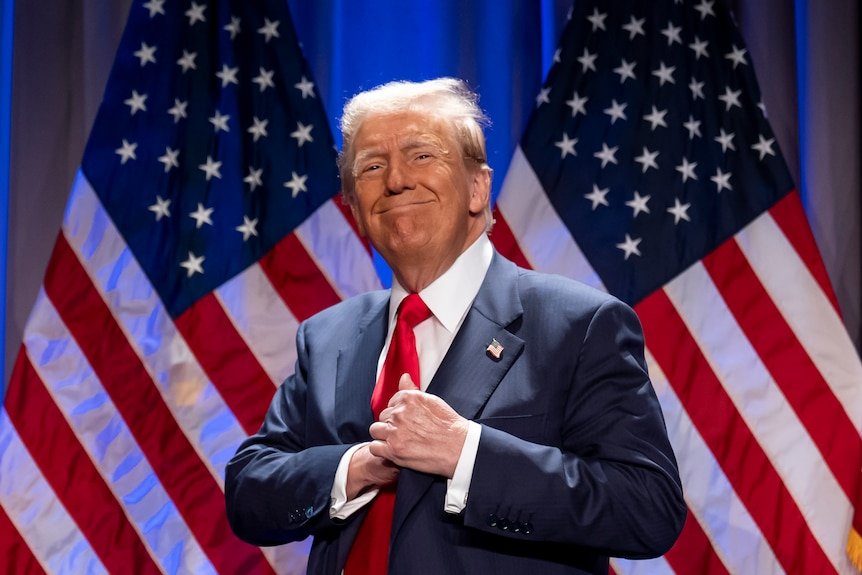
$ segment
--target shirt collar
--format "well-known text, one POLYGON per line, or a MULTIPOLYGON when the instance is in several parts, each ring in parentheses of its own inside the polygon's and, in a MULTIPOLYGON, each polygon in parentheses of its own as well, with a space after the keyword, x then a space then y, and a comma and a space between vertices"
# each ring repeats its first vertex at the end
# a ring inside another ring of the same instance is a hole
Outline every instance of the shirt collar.
MULTIPOLYGON (((480 237, 457 258, 450 268, 419 293, 422 299, 440 323, 450 332, 454 332, 478 293, 493 257, 493 246, 484 232, 480 237)), ((401 301, 409 294, 393 277, 393 284, 390 295, 389 320, 391 326, 401 301)))

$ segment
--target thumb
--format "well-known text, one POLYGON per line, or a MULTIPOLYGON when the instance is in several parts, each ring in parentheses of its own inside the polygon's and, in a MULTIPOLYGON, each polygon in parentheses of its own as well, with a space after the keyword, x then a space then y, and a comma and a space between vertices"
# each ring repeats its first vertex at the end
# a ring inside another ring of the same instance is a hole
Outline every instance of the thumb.
POLYGON ((398 390, 414 390, 418 389, 418 385, 414 383, 411 377, 408 373, 405 373, 400 377, 398 390))

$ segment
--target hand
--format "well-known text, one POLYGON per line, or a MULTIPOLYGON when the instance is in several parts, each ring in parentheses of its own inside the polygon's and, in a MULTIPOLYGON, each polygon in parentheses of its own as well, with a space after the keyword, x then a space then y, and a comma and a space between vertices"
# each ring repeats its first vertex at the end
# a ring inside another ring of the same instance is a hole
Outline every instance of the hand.
POLYGON ((400 466, 422 472, 439 475, 449 478, 453 475, 467 435, 468 421, 459 415, 441 398, 419 391, 408 374, 404 374, 399 383, 399 390, 391 399, 387 408, 380 413, 380 421, 371 424, 370 431, 373 440, 369 447, 371 454, 384 458, 400 466))
POLYGON ((373 455, 369 449, 370 444, 366 444, 357 449, 351 457, 348 467, 346 490, 347 499, 351 500, 367 490, 380 488, 395 482, 398 476, 399 468, 389 460, 373 455))

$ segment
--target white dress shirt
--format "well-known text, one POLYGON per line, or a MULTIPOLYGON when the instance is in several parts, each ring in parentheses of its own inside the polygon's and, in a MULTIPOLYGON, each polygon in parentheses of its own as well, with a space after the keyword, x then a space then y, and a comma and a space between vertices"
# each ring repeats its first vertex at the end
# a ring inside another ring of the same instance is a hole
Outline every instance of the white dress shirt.
MULTIPOLYGON (((483 233, 471 246, 460 255, 448 270, 418 294, 432 312, 431 317, 417 325, 414 329, 420 369, 420 389, 425 391, 433 378, 463 322, 483 282, 493 256, 493 248, 487 236, 483 233)), ((444 511, 458 514, 465 508, 482 427, 471 420, 468 424, 468 433, 452 478, 448 480, 444 511)), ((346 495, 346 488, 349 462, 354 452, 364 444, 359 444, 348 450, 341 458, 331 492, 330 518, 344 519, 360 509, 377 495, 378 490, 370 490, 349 501, 346 495)), ((386 340, 378 360, 377 375, 378 380, 394 331, 397 308, 408 292, 394 280, 390 296, 388 330, 386 340)))

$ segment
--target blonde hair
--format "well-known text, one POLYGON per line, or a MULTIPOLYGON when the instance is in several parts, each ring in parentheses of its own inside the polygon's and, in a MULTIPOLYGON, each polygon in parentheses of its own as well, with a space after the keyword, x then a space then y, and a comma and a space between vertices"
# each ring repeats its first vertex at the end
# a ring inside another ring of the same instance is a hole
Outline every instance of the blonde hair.
MULTIPOLYGON (((450 78, 440 78, 422 82, 394 81, 360 93, 349 100, 344 108, 340 124, 343 140, 343 149, 337 160, 342 183, 342 193, 348 204, 354 204, 355 166, 355 151, 353 147, 353 139, 364 121, 371 116, 389 115, 406 112, 419 112, 447 122, 452 128, 464 158, 475 163, 479 169, 492 171, 487 162, 486 143, 482 127, 490 123, 478 105, 478 96, 461 80, 450 78)), ((486 219, 490 220, 490 206, 486 207, 486 219)))

